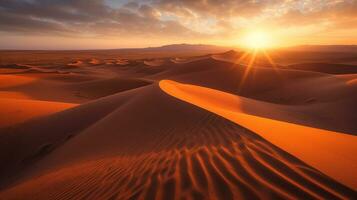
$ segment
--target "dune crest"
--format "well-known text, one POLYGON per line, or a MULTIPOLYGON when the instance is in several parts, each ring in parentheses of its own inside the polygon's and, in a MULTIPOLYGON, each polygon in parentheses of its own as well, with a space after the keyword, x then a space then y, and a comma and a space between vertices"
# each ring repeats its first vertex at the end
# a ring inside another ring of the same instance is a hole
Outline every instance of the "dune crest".
POLYGON ((62 111, 66 109, 71 108, 78 104, 74 104, 57 102, 42 101, 26 99, 20 99, 0 98, 0 128, 3 127, 12 125, 20 123, 25 121, 31 119, 38 117, 52 114, 56 112, 62 111))
POLYGON ((118 60, 114 61, 115 64, 120 65, 125 65, 129 64, 129 61, 125 59, 116 59, 118 60))
POLYGON ((11 175, 16 177, 21 170, 23 176, 18 177, 16 184, 12 184, 0 191, 0 195, 6 199, 25 199, 29 196, 39 199, 154 199, 160 200, 181 199, 220 199, 224 200, 243 199, 349 199, 353 197, 354 191, 307 165, 268 142, 258 135, 218 115, 172 97, 160 89, 156 83, 105 97, 47 117, 3 131, 0 143, 4 150, 0 156, 6 163, 0 176, 5 178, 11 175), (24 129, 29 130, 20 141, 15 138, 24 129), (48 134, 46 126, 53 128, 52 134, 48 134), (19 163, 24 163, 24 168, 17 168, 19 163), (9 156, 8 152, 18 155, 15 157, 9 156), (21 144, 25 148, 18 149, 21 144))
POLYGON ((99 59, 93 58, 91 59, 90 59, 88 63, 92 65, 97 65, 101 64, 101 61, 99 59))
POLYGON ((0 99, 4 99, 2 98, 9 99, 31 99, 31 97, 29 97, 29 96, 25 94, 20 92, 4 91, 0 91, 0 99))
POLYGON ((71 66, 76 67, 83 65, 83 61, 79 60, 75 61, 72 62, 67 64, 67 66, 71 66))
POLYGON ((35 81, 37 79, 30 77, 26 76, 14 75, 1 75, 0 78, 0 89, 8 88, 17 86, 22 85, 24 85, 35 81))
POLYGON ((243 112, 240 106, 238 96, 216 90, 193 85, 183 84, 168 80, 164 80, 160 82, 160 88, 167 93, 177 98, 205 109, 224 117, 255 132, 274 144, 278 146, 297 157, 330 176, 353 188, 357 188, 357 175, 351 175, 349 172, 357 170, 357 158, 354 154, 357 150, 357 138, 353 136, 331 131, 320 129, 279 121, 247 114, 243 112))
POLYGON ((165 62, 165 60, 159 59, 156 59, 152 60, 145 60, 144 63, 145 65, 153 67, 157 67, 163 65, 165 62))

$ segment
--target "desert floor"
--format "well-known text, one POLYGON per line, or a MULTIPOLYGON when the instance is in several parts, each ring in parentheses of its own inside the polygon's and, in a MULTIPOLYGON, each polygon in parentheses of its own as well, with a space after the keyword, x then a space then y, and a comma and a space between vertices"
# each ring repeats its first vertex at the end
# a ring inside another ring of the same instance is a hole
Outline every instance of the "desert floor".
POLYGON ((0 199, 156 199, 357 199, 357 58, 356 54, 316 52, 245 52, 237 51, 215 52, 168 52, 135 50, 126 52, 112 50, 104 51, 0 51, 0 199))

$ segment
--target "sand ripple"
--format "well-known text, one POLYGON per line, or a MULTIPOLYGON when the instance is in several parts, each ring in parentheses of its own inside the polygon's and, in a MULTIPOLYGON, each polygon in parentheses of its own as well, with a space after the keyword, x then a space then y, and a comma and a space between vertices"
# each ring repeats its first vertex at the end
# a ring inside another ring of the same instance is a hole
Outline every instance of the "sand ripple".
POLYGON ((173 199, 325 199, 345 199, 352 198, 355 193, 351 190, 305 164, 245 129, 215 115, 209 114, 195 126, 190 128, 186 133, 179 133, 174 129, 161 131, 155 147, 152 151, 140 154, 125 154, 94 161, 78 163, 44 175, 26 182, 2 193, 2 197, 6 199, 23 199, 30 195, 35 199, 173 199), (196 141, 200 141, 202 145, 197 145, 196 141), (167 149, 158 151, 154 149, 167 149))

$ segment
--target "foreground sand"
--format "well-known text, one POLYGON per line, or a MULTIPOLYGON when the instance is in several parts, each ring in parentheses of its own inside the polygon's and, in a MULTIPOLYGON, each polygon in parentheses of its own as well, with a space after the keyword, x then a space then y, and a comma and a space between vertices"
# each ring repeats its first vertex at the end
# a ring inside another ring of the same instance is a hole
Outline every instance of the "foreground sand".
POLYGON ((324 72, 323 65, 298 69, 288 69, 284 66, 278 68, 255 66, 249 69, 249 76, 246 76, 249 62, 235 63, 240 53, 227 51, 227 53, 197 57, 150 59, 102 58, 92 56, 71 60, 37 61, 31 65, 4 65, 0 79, 3 83, 0 92, 1 113, 10 117, 1 117, 0 140, 0 199, 309 199, 355 199, 357 186, 355 173, 357 164, 355 156, 357 131, 355 111, 356 93, 356 75, 351 67, 334 68, 324 72))

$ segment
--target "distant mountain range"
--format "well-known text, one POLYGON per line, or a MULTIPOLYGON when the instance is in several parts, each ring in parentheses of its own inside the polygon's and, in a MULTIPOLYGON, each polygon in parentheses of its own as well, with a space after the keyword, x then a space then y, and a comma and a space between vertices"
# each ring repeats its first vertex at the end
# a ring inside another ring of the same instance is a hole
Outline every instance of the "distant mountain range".
MULTIPOLYGON (((154 47, 142 48, 142 50, 155 51, 226 51, 234 49, 238 50, 240 48, 236 47, 228 47, 212 45, 196 44, 170 44, 172 45, 167 45, 158 47, 154 47)), ((300 46, 296 46, 280 48, 278 49, 280 50, 305 51, 322 52, 357 52, 357 45, 298 45, 300 46)))
POLYGON ((204 51, 221 50, 223 51, 233 49, 230 47, 226 47, 213 45, 197 44, 169 44, 171 45, 167 45, 156 47, 139 48, 121 49, 122 50, 134 50, 141 49, 139 50, 158 51, 204 51))
POLYGON ((357 54, 357 45, 299 45, 301 46, 296 46, 292 47, 282 48, 282 50, 286 50, 301 51, 305 51, 324 52, 356 52, 357 54))

